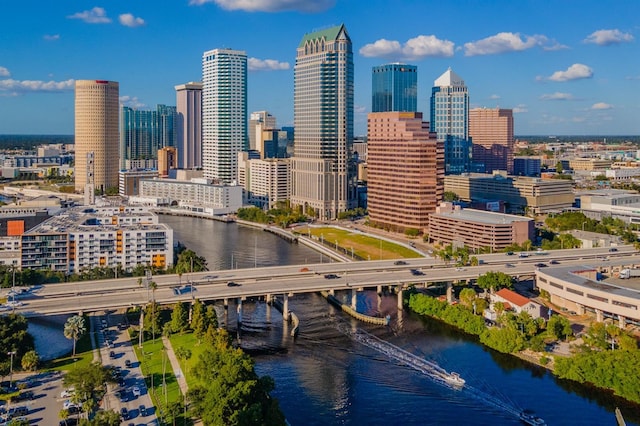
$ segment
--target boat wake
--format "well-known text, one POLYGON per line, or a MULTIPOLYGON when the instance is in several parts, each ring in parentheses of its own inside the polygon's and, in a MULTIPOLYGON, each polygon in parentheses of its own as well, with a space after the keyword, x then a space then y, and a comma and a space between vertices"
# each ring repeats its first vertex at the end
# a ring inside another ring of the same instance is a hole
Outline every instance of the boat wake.
POLYGON ((541 426, 546 425, 545 421, 529 412, 518 407, 514 403, 506 398, 502 399, 484 390, 469 385, 458 373, 448 372, 436 363, 420 357, 393 344, 377 337, 363 330, 344 327, 340 327, 342 332, 358 342, 385 355, 389 358, 422 373, 437 383, 452 389, 464 392, 465 396, 469 396, 481 402, 512 415, 528 425, 541 426))
POLYGON ((400 363, 422 373, 438 383, 453 389, 458 390, 465 386, 465 381, 458 373, 452 372, 448 372, 437 364, 409 352, 375 336, 365 331, 358 329, 351 329, 344 332, 356 341, 379 352, 400 363))

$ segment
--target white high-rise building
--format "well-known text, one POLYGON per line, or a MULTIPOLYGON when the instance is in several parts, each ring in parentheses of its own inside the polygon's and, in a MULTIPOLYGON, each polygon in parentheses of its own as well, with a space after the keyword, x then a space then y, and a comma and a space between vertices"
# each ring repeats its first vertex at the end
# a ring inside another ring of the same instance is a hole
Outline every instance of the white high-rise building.
POLYGON ((175 86, 177 115, 176 120, 176 131, 179 168, 184 169, 202 168, 202 91, 203 85, 199 82, 190 82, 188 83, 175 86))
POLYGON ((247 120, 247 57, 245 52, 228 49, 215 49, 203 53, 202 128, 202 164, 205 178, 216 180, 223 183, 228 183, 234 181, 237 175, 237 153, 247 149, 248 143, 247 120))
POLYGON ((354 77, 352 43, 344 24, 305 35, 298 46, 294 74, 294 155, 291 161, 291 204, 302 206, 307 213, 313 212, 319 219, 336 219, 338 213, 355 207, 355 166, 351 165, 350 150, 353 139, 353 113, 354 77))

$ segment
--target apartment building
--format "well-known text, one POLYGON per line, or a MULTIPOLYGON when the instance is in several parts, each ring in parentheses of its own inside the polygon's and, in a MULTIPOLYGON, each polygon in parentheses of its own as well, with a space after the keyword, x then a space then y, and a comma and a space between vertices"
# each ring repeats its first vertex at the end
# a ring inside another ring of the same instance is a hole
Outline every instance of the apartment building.
POLYGON ((141 202, 143 198, 152 199, 162 199, 164 203, 179 206, 190 210, 222 215, 234 212, 242 206, 242 187, 238 185, 212 185, 210 179, 202 178, 195 178, 188 181, 182 181, 170 179, 163 179, 141 180, 140 193, 137 202, 141 202))

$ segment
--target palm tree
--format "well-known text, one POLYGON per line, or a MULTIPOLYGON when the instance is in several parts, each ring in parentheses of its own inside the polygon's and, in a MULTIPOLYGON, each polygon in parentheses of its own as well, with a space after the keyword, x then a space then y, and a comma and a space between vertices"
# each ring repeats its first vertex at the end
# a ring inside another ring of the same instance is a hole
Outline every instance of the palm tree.
POLYGON ((155 321, 156 323, 155 316, 155 292, 157 288, 158 287, 156 282, 154 281, 150 281, 148 285, 148 286, 152 291, 152 311, 153 309, 152 318, 152 336, 154 343, 155 341, 155 321))
POLYGON ((65 324, 63 332, 64 336, 68 339, 73 339, 73 357, 75 357, 76 345, 77 340, 86 332, 86 328, 85 324, 84 317, 78 315, 68 318, 65 324))

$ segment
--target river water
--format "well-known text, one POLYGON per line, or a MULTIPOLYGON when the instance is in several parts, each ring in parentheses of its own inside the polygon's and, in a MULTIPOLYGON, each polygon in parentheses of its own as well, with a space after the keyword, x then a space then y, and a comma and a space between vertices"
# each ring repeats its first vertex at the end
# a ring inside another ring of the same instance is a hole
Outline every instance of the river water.
MULTIPOLYGON (((474 339, 436 321, 418 317, 407 312, 398 315, 395 296, 379 296, 374 292, 361 292, 356 303, 360 312, 391 314, 392 320, 390 327, 371 326, 356 322, 331 306, 319 294, 297 295, 290 298, 289 305, 300 319, 300 334, 294 339, 278 311, 262 302, 244 302, 243 323, 238 331, 234 309, 220 310, 221 319, 238 338, 242 347, 254 355, 258 374, 272 376, 277 387, 273 392, 291 425, 521 425, 515 413, 524 408, 532 410, 550 425, 615 425, 614 408, 619 405, 629 424, 640 424, 640 406, 629 404, 604 392, 571 382, 557 380, 543 369, 532 366, 516 358, 496 353, 485 348, 474 339), (456 371, 467 381, 461 390, 443 386, 411 365, 405 365, 382 352, 359 343, 350 336, 355 329, 364 330, 390 343, 390 348, 398 348, 437 363, 448 371, 456 371)), ((164 216, 160 219, 174 228, 175 238, 207 259, 210 270, 274 265, 315 263, 328 260, 304 246, 288 243, 271 234, 238 225, 185 217, 164 216)), ((346 299, 347 294, 337 294, 346 299)))

